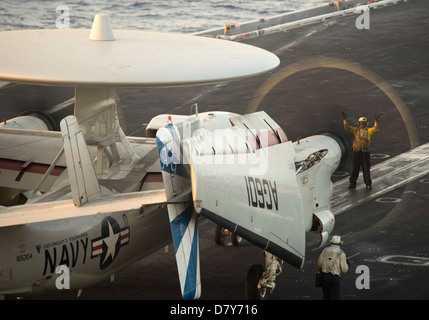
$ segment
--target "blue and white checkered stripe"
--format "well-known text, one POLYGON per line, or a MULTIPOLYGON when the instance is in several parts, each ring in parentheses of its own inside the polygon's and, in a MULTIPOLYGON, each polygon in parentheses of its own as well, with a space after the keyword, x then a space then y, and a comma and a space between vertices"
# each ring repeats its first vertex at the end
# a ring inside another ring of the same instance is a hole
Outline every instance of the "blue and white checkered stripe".
POLYGON ((167 126, 159 129, 156 136, 158 150, 160 159, 161 169, 164 172, 170 173, 174 176, 178 175, 183 177, 184 173, 183 163, 182 165, 181 161, 182 153, 180 139, 179 135, 176 128, 172 124, 167 126))
POLYGON ((184 299, 198 299, 201 294, 200 274, 199 255, 198 226, 196 214, 193 211, 191 206, 185 207, 185 204, 168 204, 169 208, 170 223, 175 250, 177 264, 182 294, 184 299), (179 214, 174 216, 173 212, 182 212, 179 214))
MULTIPOLYGON (((172 236, 175 249, 175 254, 183 299, 198 299, 201 293, 198 238, 198 229, 196 212, 194 214, 192 203, 176 203, 167 205, 172 236)), ((167 200, 173 199, 175 194, 180 194, 184 189, 185 182, 183 177, 187 174, 181 161, 182 153, 179 134, 175 125, 169 125, 158 130, 156 137, 162 173, 167 200)))

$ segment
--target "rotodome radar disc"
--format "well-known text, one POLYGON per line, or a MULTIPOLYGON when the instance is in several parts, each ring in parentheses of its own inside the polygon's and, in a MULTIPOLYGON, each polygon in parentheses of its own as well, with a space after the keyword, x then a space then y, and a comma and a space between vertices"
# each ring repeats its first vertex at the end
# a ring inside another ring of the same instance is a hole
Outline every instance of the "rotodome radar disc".
POLYGON ((277 56, 265 50, 248 45, 224 40, 207 38, 189 35, 171 34, 153 32, 122 30, 111 30, 108 20, 95 17, 92 30, 74 29, 12 31, 0 32, 0 81, 19 82, 65 86, 114 87, 157 87, 180 86, 219 82, 238 79, 264 73, 277 67, 280 62, 277 56))

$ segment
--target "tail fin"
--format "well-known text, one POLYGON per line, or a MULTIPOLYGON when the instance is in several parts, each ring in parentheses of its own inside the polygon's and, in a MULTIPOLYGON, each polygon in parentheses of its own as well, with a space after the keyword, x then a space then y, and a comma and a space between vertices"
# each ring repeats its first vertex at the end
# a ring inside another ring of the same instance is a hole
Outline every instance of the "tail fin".
POLYGON ((99 196, 101 191, 89 153, 85 140, 76 118, 73 116, 68 116, 61 121, 60 126, 62 134, 69 178, 72 193, 73 201, 76 206, 80 206, 89 201, 99 196))
MULTIPOLYGON (((171 203, 167 205, 178 271, 183 299, 199 299, 201 291, 198 234, 198 225, 197 216, 193 209, 190 197, 188 201, 184 200, 178 203, 171 203)), ((189 178, 189 165, 183 159, 181 144, 187 125, 189 130, 199 126, 199 120, 196 118, 190 121, 186 121, 181 123, 176 126, 171 124, 159 129, 156 136, 162 171, 163 178, 167 201, 174 199, 175 197, 191 191, 191 186, 189 178)))

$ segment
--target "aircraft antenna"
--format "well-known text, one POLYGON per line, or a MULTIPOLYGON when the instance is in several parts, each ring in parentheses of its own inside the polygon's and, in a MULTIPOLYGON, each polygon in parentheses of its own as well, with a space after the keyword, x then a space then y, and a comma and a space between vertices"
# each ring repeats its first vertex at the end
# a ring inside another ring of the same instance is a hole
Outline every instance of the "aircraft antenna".
POLYGON ((99 41, 111 41, 115 40, 115 39, 108 15, 104 14, 97 14, 94 18, 91 30, 89 37, 90 40, 99 41))
POLYGON ((198 117, 198 103, 196 103, 192 105, 191 108, 190 115, 192 115, 192 111, 194 107, 195 108, 195 112, 197 117, 198 117))

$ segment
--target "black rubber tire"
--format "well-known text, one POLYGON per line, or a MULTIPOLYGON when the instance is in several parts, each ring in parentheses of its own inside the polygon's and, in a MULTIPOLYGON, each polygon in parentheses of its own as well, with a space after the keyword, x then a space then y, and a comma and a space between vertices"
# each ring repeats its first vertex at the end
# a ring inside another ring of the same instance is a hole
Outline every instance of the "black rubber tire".
POLYGON ((261 298, 259 291, 257 287, 257 286, 262 275, 264 271, 264 269, 262 265, 258 264, 254 264, 249 268, 246 279, 246 289, 245 287, 246 295, 246 299, 249 300, 260 300, 261 298))

